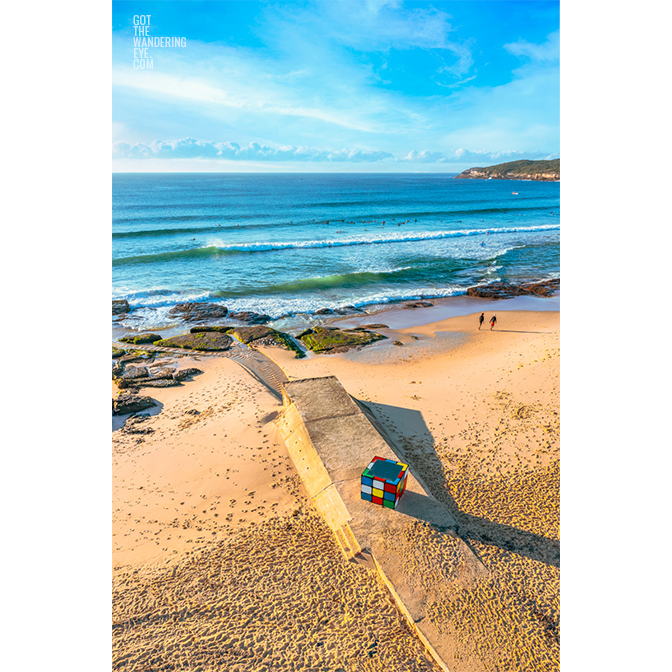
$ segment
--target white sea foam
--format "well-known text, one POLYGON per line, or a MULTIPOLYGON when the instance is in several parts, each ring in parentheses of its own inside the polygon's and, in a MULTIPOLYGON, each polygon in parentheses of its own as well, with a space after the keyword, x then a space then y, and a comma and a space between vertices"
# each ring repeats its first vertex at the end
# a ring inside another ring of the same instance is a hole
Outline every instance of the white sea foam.
POLYGON ((302 249, 396 243, 413 242, 484 235, 488 234, 492 235, 510 233, 523 233, 559 230, 560 225, 551 224, 526 227, 511 227, 451 230, 435 232, 420 232, 411 234, 395 233, 377 237, 371 236, 353 236, 344 238, 328 240, 315 240, 283 242, 262 242, 242 244, 223 244, 218 240, 213 240, 203 247, 216 247, 223 251, 236 252, 257 252, 290 249, 302 249))
POLYGON ((113 289, 112 299, 124 299, 128 301, 130 306, 135 308, 140 307, 170 307, 183 302, 199 302, 208 301, 214 298, 212 292, 204 291, 192 293, 187 293, 166 288, 156 287, 143 290, 135 290, 125 287, 118 287, 113 289))
MULTIPOLYGON (((313 314, 319 309, 325 308, 336 309, 351 305, 361 309, 371 305, 452 296, 464 294, 466 290, 462 287, 420 287, 414 290, 389 288, 382 292, 370 292, 358 296, 357 300, 332 300, 322 297, 311 297, 293 298, 247 297, 243 299, 222 299, 221 304, 227 306, 231 312, 250 311, 269 315, 274 319, 297 314, 313 314)), ((140 305, 118 324, 130 329, 139 330, 166 328, 183 325, 180 319, 171 318, 168 313, 172 305, 179 301, 175 301, 171 304, 152 306, 140 305)))
POLYGON ((407 288, 387 288, 383 291, 371 291, 358 295, 357 299, 331 300, 323 296, 294 298, 247 297, 243 299, 223 300, 231 311, 247 310, 267 314, 276 319, 287 315, 301 313, 313 313, 319 309, 324 308, 336 309, 351 306, 362 308, 375 304, 385 304, 398 301, 406 301, 451 296, 466 293, 465 287, 421 287, 411 290, 407 288))

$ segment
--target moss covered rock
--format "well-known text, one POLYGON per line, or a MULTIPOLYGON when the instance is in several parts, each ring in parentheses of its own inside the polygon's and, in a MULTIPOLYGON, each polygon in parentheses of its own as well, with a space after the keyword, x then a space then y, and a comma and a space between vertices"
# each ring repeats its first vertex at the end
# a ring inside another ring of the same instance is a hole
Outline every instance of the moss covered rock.
POLYGON ((275 344, 279 345, 295 353, 295 358, 303 358, 306 356, 305 352, 301 349, 290 335, 283 332, 277 331, 271 338, 275 344))
POLYGON ((126 351, 120 348, 113 346, 112 347, 112 357, 113 359, 119 357, 120 357, 126 354, 126 351))
POLYGON ((315 327, 302 333, 298 336, 304 344, 312 351, 318 353, 326 352, 330 351, 335 352, 342 352, 354 348, 364 346, 377 341, 385 339, 386 337, 378 333, 365 330, 349 331, 341 330, 336 328, 320 327, 315 327))
POLYGON ((198 351, 224 351, 230 348, 232 340, 230 336, 220 332, 209 331, 205 332, 184 334, 155 342, 156 346, 179 348, 198 351))
POLYGON ((268 336, 277 333, 274 329, 265 326, 259 325, 255 326, 235 327, 230 329, 228 333, 240 341, 247 344, 251 342, 268 336))
POLYGON ((156 334, 150 333, 144 333, 142 334, 128 334, 125 336, 118 339, 122 342, 137 345, 146 344, 150 344, 155 342, 161 339, 161 336, 156 334))
POLYGON ((201 326, 194 327, 190 329, 190 333, 201 333, 211 331, 225 333, 236 327, 236 325, 232 324, 231 325, 201 326))
POLYGON ((256 345, 277 345, 294 352, 297 358, 305 357, 305 354, 289 334, 284 333, 268 327, 259 325, 260 326, 239 327, 229 330, 230 334, 242 342, 248 344, 254 341, 256 345))

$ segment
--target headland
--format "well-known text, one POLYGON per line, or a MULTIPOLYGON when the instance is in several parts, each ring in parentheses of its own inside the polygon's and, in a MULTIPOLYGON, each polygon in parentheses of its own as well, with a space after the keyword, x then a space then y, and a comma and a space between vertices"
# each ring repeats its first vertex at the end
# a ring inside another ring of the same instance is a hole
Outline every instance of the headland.
POLYGON ((560 159, 534 161, 530 160, 521 160, 499 164, 487 167, 477 167, 469 169, 456 176, 456 179, 486 179, 509 180, 523 180, 534 181, 555 182, 560 180, 560 159))

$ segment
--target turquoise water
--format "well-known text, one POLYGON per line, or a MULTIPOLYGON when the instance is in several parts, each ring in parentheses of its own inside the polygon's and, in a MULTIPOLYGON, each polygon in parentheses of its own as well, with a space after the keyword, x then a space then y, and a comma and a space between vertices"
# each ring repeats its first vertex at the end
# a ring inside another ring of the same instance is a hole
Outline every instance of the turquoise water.
POLYGON ((174 304, 186 301, 206 301, 225 305, 231 310, 249 310, 277 317, 351 305, 359 307, 402 300, 462 295, 469 286, 499 281, 516 282, 559 277, 559 183, 487 180, 457 180, 451 175, 273 174, 117 174, 113 175, 113 298, 126 298, 134 308, 133 328, 163 328, 175 323, 166 315, 174 304))

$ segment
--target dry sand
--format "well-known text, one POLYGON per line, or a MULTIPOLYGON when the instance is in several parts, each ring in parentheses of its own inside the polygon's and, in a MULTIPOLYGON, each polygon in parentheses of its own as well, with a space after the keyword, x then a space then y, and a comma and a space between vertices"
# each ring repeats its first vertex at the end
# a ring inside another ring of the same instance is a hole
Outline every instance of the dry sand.
MULTIPOLYGON (((281 407, 279 401, 233 361, 219 357, 181 360, 206 372, 181 388, 151 389, 146 392, 164 404, 160 414, 113 433, 114 515, 114 668, 130 670, 436 670, 376 576, 363 566, 344 562, 328 529, 311 509, 272 422, 281 407)), ((292 379, 335 374, 353 396, 365 401, 429 488, 459 518, 460 533, 486 565, 489 574, 469 583, 445 581, 430 617, 454 644, 452 659, 446 661, 453 672, 477 670, 558 670, 559 649, 559 312, 511 312, 498 310, 498 328, 477 330, 477 314, 398 330, 380 330, 391 338, 359 351, 298 359, 278 348, 262 348, 292 379)), ((429 576, 432 559, 419 559, 429 576)))

